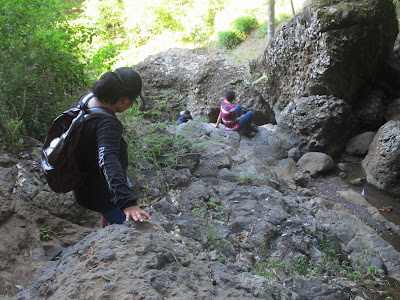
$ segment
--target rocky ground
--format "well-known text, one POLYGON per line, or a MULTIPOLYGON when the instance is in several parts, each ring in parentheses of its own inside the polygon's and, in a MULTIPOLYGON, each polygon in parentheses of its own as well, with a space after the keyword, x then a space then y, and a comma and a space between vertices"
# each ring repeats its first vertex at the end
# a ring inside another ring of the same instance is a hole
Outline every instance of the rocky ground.
POLYGON ((188 179, 146 208, 153 219, 149 222, 96 229, 97 217, 75 206, 68 195, 61 196, 51 193, 41 181, 34 156, 17 157, 3 153, 3 174, 15 174, 2 177, 3 186, 8 184, 11 197, 11 208, 3 199, 2 212, 8 207, 8 217, 4 213, 0 230, 3 248, 1 252, 3 264, 0 274, 2 294, 19 299, 45 298, 50 299, 92 298, 97 299, 230 299, 234 297, 245 299, 347 299, 358 296, 368 299, 380 299, 387 296, 398 297, 400 255, 398 251, 381 237, 380 233, 392 234, 398 238, 399 227, 383 218, 379 211, 366 202, 359 202, 358 193, 338 181, 338 176, 319 173, 312 177, 305 174, 301 185, 285 182, 277 175, 280 161, 285 160, 288 152, 273 131, 262 128, 255 138, 249 139, 202 122, 193 122, 178 126, 179 133, 190 133, 193 138, 209 142, 195 169, 180 169, 174 176, 188 179), (369 225, 369 219, 380 226, 369 225), (344 190, 343 198, 338 192, 344 190))

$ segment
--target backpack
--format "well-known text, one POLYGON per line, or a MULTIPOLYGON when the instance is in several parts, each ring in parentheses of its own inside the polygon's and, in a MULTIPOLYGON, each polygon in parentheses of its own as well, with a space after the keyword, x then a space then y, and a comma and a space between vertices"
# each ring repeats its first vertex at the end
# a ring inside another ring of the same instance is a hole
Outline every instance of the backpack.
POLYGON ((110 111, 100 107, 92 108, 87 108, 87 103, 95 96, 90 92, 81 96, 76 107, 70 109, 64 112, 54 120, 46 136, 42 150, 41 165, 44 176, 48 184, 53 191, 59 193, 66 193, 80 186, 84 181, 87 175, 85 171, 80 169, 80 161, 78 144, 84 121, 94 117, 109 116, 115 117, 115 115, 110 111))

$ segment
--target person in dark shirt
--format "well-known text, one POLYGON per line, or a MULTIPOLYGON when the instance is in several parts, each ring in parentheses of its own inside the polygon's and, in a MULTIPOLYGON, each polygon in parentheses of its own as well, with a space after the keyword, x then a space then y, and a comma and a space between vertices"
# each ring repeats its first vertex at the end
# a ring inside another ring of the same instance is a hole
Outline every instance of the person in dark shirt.
POLYGON ((185 123, 189 121, 187 120, 193 120, 193 119, 191 115, 189 110, 185 110, 184 112, 176 122, 177 125, 181 123, 185 123))
POLYGON ((127 176, 128 159, 127 144, 122 136, 122 124, 115 115, 132 107, 138 97, 144 100, 142 92, 142 79, 139 73, 128 67, 117 68, 114 72, 106 72, 93 84, 92 89, 94 96, 88 103, 88 108, 99 107, 107 109, 112 112, 113 116, 106 115, 89 119, 84 122, 79 144, 80 153, 83 169, 89 173, 83 185, 72 192, 77 203, 93 211, 100 212, 101 216, 101 226, 104 227, 108 224, 120 224, 131 219, 135 221, 143 222, 143 217, 150 219, 149 215, 138 206, 137 196, 132 194, 127 176))

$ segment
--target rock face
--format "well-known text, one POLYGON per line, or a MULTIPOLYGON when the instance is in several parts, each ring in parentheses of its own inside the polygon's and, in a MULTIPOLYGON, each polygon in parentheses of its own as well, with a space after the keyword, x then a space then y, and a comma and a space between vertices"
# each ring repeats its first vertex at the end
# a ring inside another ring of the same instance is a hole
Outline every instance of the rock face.
MULTIPOLYGON (((303 196, 296 187, 289 189, 288 184, 275 174, 273 167, 293 152, 275 133, 261 127, 255 138, 250 139, 206 123, 190 122, 169 129, 181 133, 186 133, 207 145, 201 153, 199 164, 189 171, 185 185, 177 186, 167 194, 146 208, 153 219, 142 224, 113 225, 93 232, 72 247, 64 248, 55 261, 51 261, 26 289, 17 295, 15 299, 33 299, 43 297, 47 299, 73 298, 114 299, 271 299, 347 299, 374 293, 370 288, 364 290, 356 281, 336 280, 335 274, 342 277, 342 272, 352 272, 356 270, 365 277, 370 266, 396 280, 400 279, 400 254, 376 232, 348 209, 349 205, 338 195, 333 199, 324 198, 320 193, 309 191, 303 196)), ((311 172, 326 170, 332 167, 332 159, 323 153, 312 153, 307 156, 322 158, 310 161, 306 156, 298 161, 299 166, 311 172)), ((393 235, 400 232, 382 217, 373 224, 383 224, 383 228, 393 227, 393 235)), ((175 170, 187 174, 188 170, 175 170)))
MULTIPOLYGON (((381 110, 383 103, 375 101, 378 97, 381 102, 386 97, 379 91, 372 96, 359 94, 361 90, 375 81, 378 74, 385 64, 384 60, 392 52, 394 41, 398 32, 398 27, 393 4, 389 1, 372 0, 347 2, 333 1, 317 1, 305 8, 303 12, 296 16, 279 30, 262 55, 250 64, 252 75, 268 76, 268 80, 261 80, 256 85, 257 90, 273 109, 279 127, 287 125, 287 118, 283 118, 284 112, 288 110, 287 106, 302 97, 309 97, 315 95, 326 95, 353 106, 360 120, 361 125, 366 126, 375 120, 384 123, 384 115, 381 110), (370 103, 368 111, 373 116, 365 116, 366 102, 370 103)), ((327 144, 324 140, 334 141, 335 137, 330 135, 325 135, 310 144, 311 148, 316 143, 322 146, 324 152, 327 144)), ((325 127, 330 127, 333 134, 334 126, 345 127, 350 122, 351 114, 349 113, 342 118, 342 124, 331 125, 326 121, 325 127)), ((309 107, 311 101, 303 103, 309 107)), ((314 109, 318 111, 318 105, 314 104, 314 109)), ((335 148, 340 148, 344 144, 338 144, 335 148)), ((305 134, 301 134, 300 141, 305 134)), ((334 148, 333 143, 328 143, 334 148)), ((364 128, 370 130, 374 128, 364 128)))
POLYGON ((145 84, 144 89, 148 98, 152 100, 143 104, 142 110, 150 110, 155 109, 162 112, 158 115, 147 115, 151 119, 158 117, 161 121, 168 120, 175 121, 179 116, 179 112, 186 108, 190 110, 195 119, 204 118, 208 121, 215 122, 218 116, 220 103, 225 96, 225 92, 229 89, 236 91, 236 103, 241 104, 244 110, 253 110, 255 114, 255 122, 259 125, 270 123, 275 123, 275 118, 270 108, 251 83, 249 75, 245 68, 229 65, 218 55, 213 56, 192 51, 181 51, 175 50, 153 56, 135 66, 142 76, 145 84))
POLYGON ((386 118, 387 116, 387 121, 392 120, 400 120, 400 98, 399 98, 394 101, 388 106, 387 113, 386 118))
POLYGON ((302 151, 320 151, 325 152, 330 155, 334 155, 340 151, 353 129, 353 123, 354 119, 351 112, 351 107, 342 100, 331 96, 310 96, 297 99, 287 105, 281 115, 277 131, 280 137, 287 139, 295 145, 302 151))
POLYGON ((75 205, 71 194, 54 194, 44 182, 40 174, 40 164, 32 158, 39 157, 34 149, 32 157, 24 154, 20 157, 8 154, 0 148, 0 296, 9 293, 14 293, 17 287, 26 286, 36 270, 40 270, 47 263, 58 255, 64 247, 71 246, 88 234, 99 221, 99 215, 75 205))
POLYGON ((303 12, 296 16, 279 31, 266 49, 262 56, 252 63, 252 71, 268 76, 268 82, 260 81, 257 88, 276 113, 282 111, 294 98, 313 95, 332 95, 351 103, 359 88, 363 86, 365 82, 373 76, 379 65, 392 50, 394 42, 398 32, 398 27, 394 7, 390 1, 372 0, 368 1, 356 1, 343 3, 339 1, 318 1, 305 8, 303 12))
POLYGON ((265 279, 261 280, 245 274, 238 276, 233 276, 228 268, 222 263, 217 261, 197 260, 191 251, 183 245, 181 241, 172 234, 168 234, 162 227, 149 223, 131 227, 115 225, 105 230, 99 230, 89 235, 80 243, 66 250, 62 259, 47 267, 43 272, 41 277, 31 288, 20 295, 16 299, 34 299, 39 294, 46 295, 47 299, 79 298, 83 298, 124 299, 210 299, 214 298, 223 299, 261 299, 253 293, 265 298, 298 299, 297 295, 284 286, 265 279), (262 287, 257 286, 262 283, 262 287), (107 243, 111 240, 112 244, 107 243))
POLYGON ((366 174, 367 181, 375 186, 388 192, 400 195, 400 121, 389 121, 379 129, 370 145, 368 153, 362 162, 362 165, 366 174))

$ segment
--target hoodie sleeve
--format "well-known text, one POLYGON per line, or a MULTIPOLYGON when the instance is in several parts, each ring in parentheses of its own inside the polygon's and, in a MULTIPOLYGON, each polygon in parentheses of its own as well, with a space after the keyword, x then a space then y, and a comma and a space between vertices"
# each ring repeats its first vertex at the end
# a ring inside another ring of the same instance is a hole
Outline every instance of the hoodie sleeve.
POLYGON ((128 184, 125 172, 121 163, 122 159, 120 156, 121 154, 122 126, 120 122, 117 118, 104 118, 100 121, 97 132, 98 163, 106 180, 110 191, 113 196, 112 202, 122 210, 128 207, 135 206, 137 205, 137 199, 136 195, 133 195, 128 185, 128 184))

